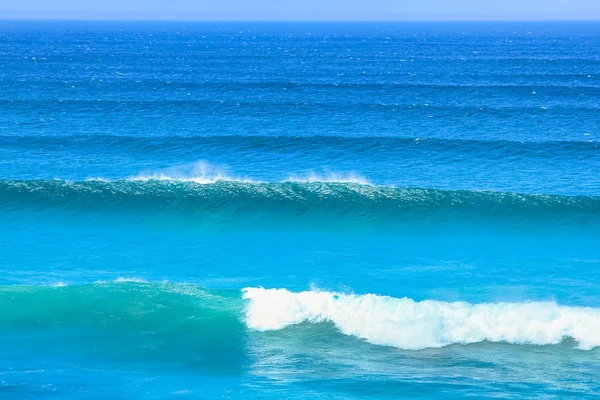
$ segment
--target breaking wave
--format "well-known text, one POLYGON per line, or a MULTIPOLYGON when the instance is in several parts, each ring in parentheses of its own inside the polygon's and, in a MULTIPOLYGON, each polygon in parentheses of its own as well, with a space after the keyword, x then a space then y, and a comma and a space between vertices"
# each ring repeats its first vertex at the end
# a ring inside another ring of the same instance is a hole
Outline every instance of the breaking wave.
POLYGON ((315 290, 295 292, 284 289, 246 288, 241 291, 207 289, 191 284, 120 279, 115 281, 81 285, 23 286, 0 286, 0 327, 5 333, 15 329, 22 335, 34 330, 48 332, 58 329, 68 329, 73 332, 92 333, 100 342, 103 336, 112 337, 117 334, 127 338, 128 345, 134 345, 137 337, 153 337, 175 342, 186 342, 189 346, 184 351, 220 348, 243 348, 245 335, 269 331, 280 332, 293 325, 300 328, 294 332, 310 336, 314 330, 302 328, 308 324, 331 323, 337 330, 326 331, 328 335, 350 335, 375 345, 382 345, 411 350, 442 347, 454 344, 489 343, 502 342, 523 345, 556 345, 567 339, 575 340, 580 350, 588 350, 600 346, 600 308, 562 306, 551 302, 495 303, 471 304, 463 302, 421 301, 370 294, 362 295, 335 293, 315 290))
POLYGON ((242 296, 247 300, 246 323, 250 328, 262 331, 279 330, 295 324, 332 322, 341 333, 354 336, 375 344, 413 350, 442 347, 453 344, 468 344, 486 341, 541 345, 558 344, 566 338, 577 340, 580 349, 590 349, 600 345, 600 337, 597 333, 600 326, 600 309, 561 306, 549 302, 472 304, 461 302, 450 303, 430 300, 419 302, 406 298, 401 299, 370 294, 362 296, 313 291, 294 293, 284 289, 245 288, 242 296))

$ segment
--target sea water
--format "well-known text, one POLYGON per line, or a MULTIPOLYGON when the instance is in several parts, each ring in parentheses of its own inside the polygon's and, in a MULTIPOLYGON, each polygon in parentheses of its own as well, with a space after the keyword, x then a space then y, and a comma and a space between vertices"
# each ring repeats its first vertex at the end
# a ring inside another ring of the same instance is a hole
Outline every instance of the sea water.
POLYGON ((600 396, 600 25, 596 23, 306 23, 4 22, 0 22, 0 399, 161 399, 200 398, 347 399, 388 398, 585 398, 600 396))

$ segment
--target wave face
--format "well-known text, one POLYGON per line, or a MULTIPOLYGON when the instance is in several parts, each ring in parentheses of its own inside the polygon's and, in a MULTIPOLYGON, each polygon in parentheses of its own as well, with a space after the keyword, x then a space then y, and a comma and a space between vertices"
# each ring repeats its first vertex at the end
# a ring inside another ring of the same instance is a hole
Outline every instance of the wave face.
POLYGON ((342 333, 364 339, 370 343, 414 350, 442 347, 453 344, 466 344, 486 341, 541 345, 558 344, 566 338, 577 340, 581 349, 590 349, 600 345, 597 329, 600 324, 600 309, 560 306, 554 303, 494 303, 474 305, 462 302, 451 303, 436 301, 417 302, 407 298, 400 299, 369 294, 361 296, 312 291, 296 293, 283 289, 246 288, 243 296, 249 302, 245 321, 251 328, 263 331, 282 329, 289 326, 306 322, 311 323, 332 322, 342 333))
POLYGON ((234 372, 239 370, 244 358, 244 326, 241 320, 243 305, 239 298, 239 292, 213 291, 186 284, 148 283, 124 280, 120 281, 71 286, 0 286, 0 337, 4 342, 40 354, 47 354, 47 350, 130 363, 165 363, 176 366, 183 364, 202 371, 221 372, 234 372))
POLYGON ((459 221, 499 219, 506 221, 544 220, 550 223, 580 224, 596 226, 600 217, 600 198, 588 196, 571 197, 548 195, 524 195, 511 193, 476 191, 450 191, 431 189, 384 187, 356 183, 336 182, 305 182, 259 183, 218 180, 206 184, 188 180, 160 179, 151 178, 138 180, 69 182, 56 180, 26 181, 0 181, 0 203, 5 209, 38 211, 57 209, 69 212, 121 212, 183 215, 187 218, 209 218, 215 220, 253 215, 269 221, 277 217, 292 219, 309 219, 319 217, 340 221, 356 221, 390 223, 411 220, 459 221))
MULTIPOLYGON (((230 314, 234 320, 243 312, 238 293, 224 290, 218 291, 206 289, 190 284, 150 283, 135 279, 119 279, 112 282, 100 282, 85 285, 25 286, 0 286, 0 323, 26 326, 31 329, 45 329, 51 326, 66 326, 70 325, 89 326, 102 324, 106 327, 119 330, 119 326, 136 325, 154 330, 184 324, 186 320, 218 319, 224 315, 230 314)), ((232 327, 223 327, 224 333, 232 327)))

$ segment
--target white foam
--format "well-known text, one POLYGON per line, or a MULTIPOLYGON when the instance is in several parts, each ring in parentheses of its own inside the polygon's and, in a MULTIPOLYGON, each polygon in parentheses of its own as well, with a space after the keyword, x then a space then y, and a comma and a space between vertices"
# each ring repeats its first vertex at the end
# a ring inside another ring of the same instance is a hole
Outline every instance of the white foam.
POLYGON ((101 177, 89 177, 84 180, 87 182, 112 182, 110 181, 112 180, 101 177))
POLYGON ((209 184, 222 181, 255 182, 249 179, 233 177, 228 174, 225 168, 216 166, 204 161, 197 162, 180 166, 167 168, 158 172, 150 173, 143 173, 130 178, 128 180, 138 180, 145 181, 149 180, 172 181, 192 182, 200 184, 209 184))
POLYGON ((140 278, 132 277, 119 277, 113 281, 116 283, 148 283, 148 281, 144 279, 140 278))
POLYGON ((99 285, 108 285, 116 283, 150 283, 146 280, 141 278, 131 277, 119 277, 113 280, 98 280, 94 281, 94 284, 99 285))
POLYGON ((294 176, 290 177, 287 181, 293 182, 297 182, 316 183, 320 182, 327 183, 352 183, 366 185, 371 185, 371 183, 364 177, 356 173, 352 172, 345 173, 329 172, 323 174, 319 174, 312 172, 304 176, 294 176))
POLYGON ((358 337, 374 344, 392 346, 405 349, 437 348, 452 344, 465 344, 485 341, 543 345, 556 344, 569 337, 577 341, 581 350, 600 346, 600 309, 562 306, 549 302, 468 304, 464 302, 450 303, 430 300, 419 302, 406 298, 401 299, 370 294, 364 295, 353 295, 314 291, 295 293, 282 289, 245 288, 242 297, 247 300, 246 323, 249 328, 262 331, 283 329, 288 326, 305 322, 312 323, 331 322, 344 334, 358 337))
MULTIPOLYGON (((137 181, 147 181, 151 180, 166 181, 191 182, 202 184, 211 184, 220 181, 225 181, 251 183, 265 183, 265 182, 245 177, 236 176, 229 173, 227 168, 222 166, 218 166, 205 161, 200 161, 192 163, 169 167, 158 171, 150 172, 145 172, 126 178, 126 180, 137 181)), ((341 173, 337 172, 328 171, 323 173, 310 172, 305 174, 297 175, 293 175, 282 181, 272 181, 276 182, 324 183, 351 183, 365 185, 373 185, 370 181, 358 173, 352 172, 341 173)), ((111 182, 112 180, 99 177, 90 177, 85 180, 88 181, 111 182)))

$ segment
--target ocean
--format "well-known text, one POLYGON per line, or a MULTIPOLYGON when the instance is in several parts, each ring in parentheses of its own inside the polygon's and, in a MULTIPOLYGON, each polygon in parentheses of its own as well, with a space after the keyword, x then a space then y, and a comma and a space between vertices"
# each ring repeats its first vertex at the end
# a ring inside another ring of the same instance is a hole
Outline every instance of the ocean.
POLYGON ((457 23, 357 23, 0 21, 0 399, 309 399, 594 398, 600 393, 600 23, 519 22, 457 23))

